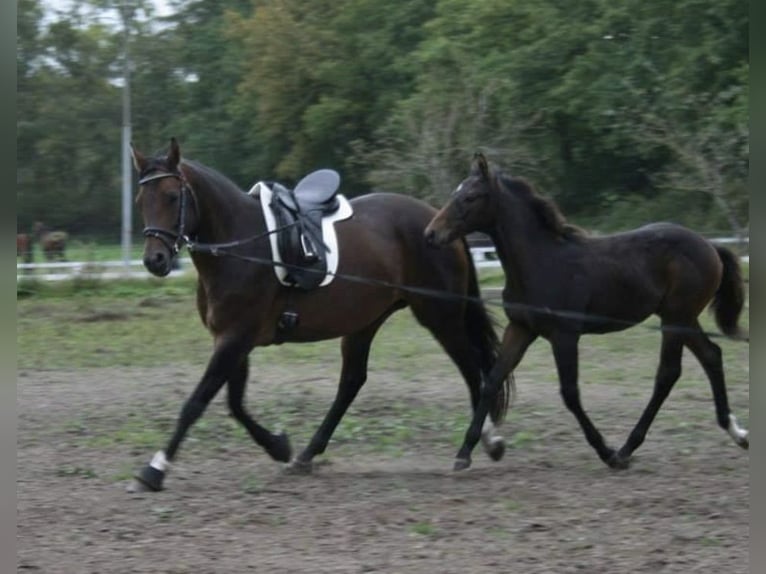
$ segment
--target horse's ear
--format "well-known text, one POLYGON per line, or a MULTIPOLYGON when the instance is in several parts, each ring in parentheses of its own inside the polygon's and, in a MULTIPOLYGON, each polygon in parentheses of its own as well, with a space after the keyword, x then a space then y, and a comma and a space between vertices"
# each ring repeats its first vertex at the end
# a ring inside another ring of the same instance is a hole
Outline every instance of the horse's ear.
POLYGON ((171 137, 170 144, 170 148, 167 157, 168 168, 172 171, 175 171, 180 162, 181 157, 180 154, 180 148, 178 143, 175 137, 171 137))
POLYGON ((135 148, 133 142, 130 142, 130 147, 133 164, 138 173, 142 173, 147 164, 147 161, 143 154, 135 148))
POLYGON ((476 152, 474 155, 474 159, 477 167, 482 178, 488 181, 490 179, 488 162, 482 152, 476 152))

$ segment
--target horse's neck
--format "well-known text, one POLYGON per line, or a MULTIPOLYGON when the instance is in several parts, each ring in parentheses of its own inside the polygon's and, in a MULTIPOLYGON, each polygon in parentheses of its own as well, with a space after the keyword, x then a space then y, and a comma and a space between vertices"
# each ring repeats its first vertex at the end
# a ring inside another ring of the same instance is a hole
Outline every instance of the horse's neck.
POLYGON ((523 297, 528 287, 528 280, 535 272, 536 267, 542 259, 551 256, 555 246, 549 232, 542 228, 537 216, 528 205, 518 200, 513 201, 507 200, 497 207, 497 218, 495 226, 489 233, 494 243, 506 277, 506 285, 512 293, 519 297, 523 297))
MULTIPOLYGON (((259 202, 238 189, 229 187, 223 188, 214 185, 192 172, 187 177, 194 193, 199 224, 193 240, 202 244, 217 244, 234 242, 247 239, 266 231, 265 221, 259 202)), ((192 259, 201 279, 207 284, 217 283, 217 278, 230 284, 236 276, 244 281, 250 275, 248 271, 258 267, 246 261, 220 253, 215 255, 204 252, 191 252, 192 259)), ((243 243, 239 246, 224 249, 242 255, 263 257, 267 256, 268 238, 243 243)))
POLYGON ((245 193, 238 190, 216 188, 206 184, 200 184, 198 179, 196 187, 193 174, 189 179, 193 190, 197 211, 197 215, 200 219, 196 240, 201 243, 220 243, 234 241, 265 231, 265 225, 259 203, 245 193))

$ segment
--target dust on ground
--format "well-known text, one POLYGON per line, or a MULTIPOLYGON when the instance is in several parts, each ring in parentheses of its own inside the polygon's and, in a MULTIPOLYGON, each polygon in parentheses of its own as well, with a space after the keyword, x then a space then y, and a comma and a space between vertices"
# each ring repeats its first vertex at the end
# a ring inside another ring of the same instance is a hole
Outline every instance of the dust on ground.
MULTIPOLYGON (((457 475, 450 470, 456 450, 449 435, 425 432, 402 441, 397 451, 329 447, 311 476, 288 476, 245 436, 218 445, 214 436, 190 434, 160 493, 127 494, 125 488, 131 471, 138 469, 164 444, 132 444, 113 435, 129 416, 135 424, 160 419, 170 426, 200 372, 187 366, 139 369, 114 368, 19 372, 18 387, 18 523, 17 558, 19 572, 70 573, 310 573, 339 572, 431 573, 516 572, 522 573, 749 572, 749 459, 716 424, 709 387, 703 379, 672 393, 628 471, 613 472, 599 461, 559 398, 556 380, 532 381, 520 377, 516 413, 504 430, 511 444, 503 460, 494 464, 477 448, 472 469, 457 475)), ((350 411, 360 417, 385 417, 390 403, 405 400, 450 412, 467 402, 465 389, 438 376, 421 376, 416 389, 387 372, 373 375, 350 411)), ((274 413, 258 411, 264 397, 279 395, 287 402, 311 394, 318 413, 329 404, 335 389, 333 362, 325 366, 263 366, 248 389, 248 405, 270 425, 274 413)), ((639 393, 585 385, 582 390, 584 406, 612 445, 621 444, 646 403, 651 387, 639 393)), ((747 421, 748 388, 729 388, 733 412, 747 421)), ((225 403, 219 396, 200 421, 225 419, 225 403)), ((312 430, 321 420, 313 415, 304 423, 312 430)))

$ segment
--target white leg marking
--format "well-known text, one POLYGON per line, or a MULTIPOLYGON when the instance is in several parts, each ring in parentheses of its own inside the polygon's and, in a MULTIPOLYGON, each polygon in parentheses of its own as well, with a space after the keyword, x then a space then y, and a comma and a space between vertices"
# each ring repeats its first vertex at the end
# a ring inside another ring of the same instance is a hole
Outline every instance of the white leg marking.
POLYGON ((738 426, 735 416, 733 414, 729 414, 729 423, 727 431, 737 444, 741 444, 748 440, 748 431, 738 426))
POLYGON ((170 465, 166 458, 164 451, 158 451, 154 456, 149 464, 152 467, 161 472, 166 472, 170 465))
POLYGON ((485 450, 489 450, 491 446, 499 442, 503 441, 503 437, 501 435, 495 434, 495 427, 488 415, 483 424, 481 438, 482 443, 485 450))

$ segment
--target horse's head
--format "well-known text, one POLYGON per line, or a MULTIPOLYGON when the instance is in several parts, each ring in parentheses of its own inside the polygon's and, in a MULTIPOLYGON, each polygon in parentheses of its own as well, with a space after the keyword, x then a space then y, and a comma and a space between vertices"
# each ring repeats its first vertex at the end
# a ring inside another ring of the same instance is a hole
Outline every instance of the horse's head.
POLYGON ((442 246, 467 233, 479 230, 483 230, 493 225, 495 214, 493 207, 493 195, 494 177, 483 154, 477 152, 469 176, 460 183, 452 194, 449 200, 433 218, 426 228, 424 234, 428 244, 434 246, 442 246))
POLYGON ((139 192, 135 201, 143 218, 145 227, 143 233, 146 238, 143 261, 146 268, 153 274, 160 277, 165 276, 170 272, 173 259, 190 234, 196 228, 198 216, 192 191, 181 168, 181 160, 180 149, 176 139, 172 137, 167 155, 147 158, 130 144, 134 165, 139 174, 139 192))

